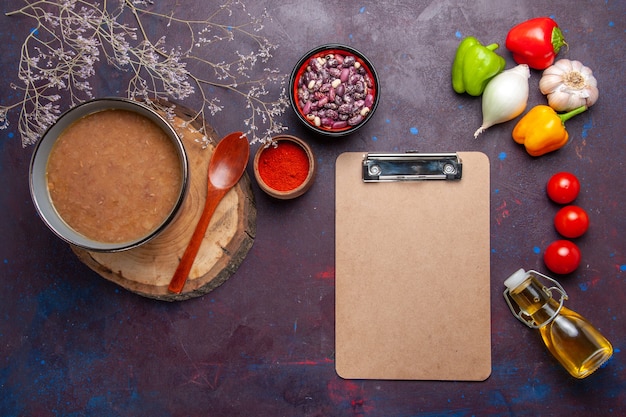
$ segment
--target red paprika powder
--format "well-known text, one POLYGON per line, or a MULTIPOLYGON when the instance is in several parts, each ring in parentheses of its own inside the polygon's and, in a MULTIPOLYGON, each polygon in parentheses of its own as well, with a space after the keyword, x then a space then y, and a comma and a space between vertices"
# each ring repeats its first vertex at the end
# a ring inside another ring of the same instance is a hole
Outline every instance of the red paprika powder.
POLYGON ((295 143, 288 141, 278 141, 277 146, 270 146, 261 153, 258 163, 258 171, 263 181, 266 185, 275 190, 280 191, 289 191, 294 189, 301 185, 307 177, 309 172, 309 159, 304 149, 295 143))

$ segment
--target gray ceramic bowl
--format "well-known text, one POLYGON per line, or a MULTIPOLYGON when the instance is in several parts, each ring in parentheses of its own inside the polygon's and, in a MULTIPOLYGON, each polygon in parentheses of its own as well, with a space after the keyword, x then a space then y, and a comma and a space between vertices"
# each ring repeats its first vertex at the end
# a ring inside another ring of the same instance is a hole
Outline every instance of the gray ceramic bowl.
POLYGON ((30 191, 36 210, 46 225, 61 239, 71 244, 88 250, 106 252, 113 252, 125 250, 138 246, 148 241, 157 235, 172 222, 182 205, 187 189, 189 174, 188 160, 181 140, 171 125, 154 110, 141 103, 121 98, 103 98, 85 102, 71 109, 62 115, 45 133, 36 146, 30 163, 30 191), (181 175, 182 179, 178 196, 176 202, 167 216, 160 224, 146 235, 134 240, 118 243, 110 243, 93 240, 77 232, 62 219, 53 205, 48 188, 47 175, 47 166, 50 153, 59 135, 71 124, 81 118, 100 111, 112 109, 126 110, 134 112, 148 118, 163 130, 171 140, 175 147, 180 164, 181 175))

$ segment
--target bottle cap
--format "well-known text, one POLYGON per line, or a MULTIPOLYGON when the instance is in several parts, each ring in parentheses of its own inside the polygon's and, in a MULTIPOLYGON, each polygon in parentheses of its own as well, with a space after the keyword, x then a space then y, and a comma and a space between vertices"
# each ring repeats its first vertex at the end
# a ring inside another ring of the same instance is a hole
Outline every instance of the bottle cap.
POLYGON ((527 272, 522 268, 521 268, 504 281, 504 285, 510 290, 511 290, 517 287, 525 281, 528 276, 527 272))

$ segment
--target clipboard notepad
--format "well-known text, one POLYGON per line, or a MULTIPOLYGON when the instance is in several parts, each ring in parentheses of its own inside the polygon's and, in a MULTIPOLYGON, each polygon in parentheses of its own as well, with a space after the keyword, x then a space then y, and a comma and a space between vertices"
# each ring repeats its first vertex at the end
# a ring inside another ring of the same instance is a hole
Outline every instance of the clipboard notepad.
POLYGON ((480 152, 458 152, 462 162, 462 179, 457 181, 437 180, 366 183, 362 179, 363 152, 348 152, 338 156, 336 166, 336 370, 339 376, 350 379, 451 380, 479 381, 488 378, 491 372, 489 159, 480 152))

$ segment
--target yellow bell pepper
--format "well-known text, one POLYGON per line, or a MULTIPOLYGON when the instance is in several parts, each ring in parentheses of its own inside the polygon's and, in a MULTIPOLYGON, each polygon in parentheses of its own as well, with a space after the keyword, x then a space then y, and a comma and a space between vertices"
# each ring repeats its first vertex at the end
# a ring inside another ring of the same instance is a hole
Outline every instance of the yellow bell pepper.
POLYGON ((561 114, 556 113, 554 109, 546 105, 537 105, 530 110, 527 114, 522 117, 512 131, 512 136, 514 141, 525 146, 527 152, 532 156, 540 156, 561 148, 568 142, 569 136, 564 124, 567 120, 576 115, 585 111, 588 107, 582 106, 577 108, 567 113, 561 114))

